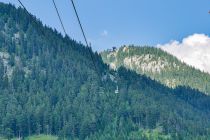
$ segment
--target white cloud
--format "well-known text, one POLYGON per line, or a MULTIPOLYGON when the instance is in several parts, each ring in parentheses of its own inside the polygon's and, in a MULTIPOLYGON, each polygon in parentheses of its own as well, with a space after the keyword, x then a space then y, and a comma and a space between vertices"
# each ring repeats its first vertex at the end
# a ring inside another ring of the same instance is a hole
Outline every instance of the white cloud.
POLYGON ((174 41, 172 41, 166 44, 162 45, 158 45, 156 46, 175 56, 182 61, 203 71, 210 73, 210 37, 204 34, 194 34, 183 39, 182 42, 174 41))
POLYGON ((109 31, 105 30, 101 33, 101 36, 105 36, 103 37, 108 36, 108 32, 109 31))

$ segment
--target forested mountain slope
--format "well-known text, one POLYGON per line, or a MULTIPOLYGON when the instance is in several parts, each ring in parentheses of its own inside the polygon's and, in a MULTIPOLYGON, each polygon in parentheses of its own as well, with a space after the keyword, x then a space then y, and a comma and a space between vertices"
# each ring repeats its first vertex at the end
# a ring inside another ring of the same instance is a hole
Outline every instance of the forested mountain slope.
POLYGON ((125 46, 124 46, 114 51, 112 51, 108 50, 101 53, 103 59, 105 63, 110 64, 111 68, 115 69, 120 67, 123 66, 131 70, 133 70, 140 74, 144 74, 149 77, 156 80, 169 87, 176 88, 174 87, 181 86, 188 86, 192 88, 197 89, 207 94, 210 94, 210 75, 185 64, 177 59, 177 58, 169 54, 158 48, 150 47, 125 46))
POLYGON ((170 89, 151 79, 120 67, 117 71, 110 70, 102 61, 100 55, 94 53, 90 50, 97 67, 97 72, 94 67, 89 52, 90 49, 68 37, 64 37, 56 31, 50 28, 45 26, 33 16, 28 14, 21 8, 16 9, 14 6, 0 3, 0 138, 4 137, 8 138, 21 136, 22 137, 39 134, 49 134, 58 136, 61 139, 109 139, 170 139, 205 139, 210 138, 210 97, 198 91, 183 87, 179 87, 175 89, 170 89), (114 93, 117 86, 119 87, 119 93, 114 93))

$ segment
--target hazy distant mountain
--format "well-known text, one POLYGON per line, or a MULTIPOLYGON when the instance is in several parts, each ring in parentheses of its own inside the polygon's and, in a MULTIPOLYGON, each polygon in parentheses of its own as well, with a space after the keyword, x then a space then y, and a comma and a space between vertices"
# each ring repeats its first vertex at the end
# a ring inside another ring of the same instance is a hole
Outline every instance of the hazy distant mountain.
POLYGON ((181 86, 188 86, 192 88, 197 89, 208 94, 210 94, 210 75, 185 64, 177 59, 177 58, 165 52, 160 49, 152 47, 142 47, 128 46, 124 46, 114 51, 110 50, 105 51, 101 53, 103 59, 105 63, 109 64, 111 68, 115 69, 121 67, 119 66, 123 66, 128 69, 133 70, 140 74, 144 74, 149 77, 156 80, 169 87, 176 88, 174 87, 181 86))
MULTIPOLYGON (((171 89, 149 78, 131 71, 124 68, 120 68, 116 71, 111 70, 102 60, 99 54, 95 53, 90 49, 68 37, 63 37, 60 33, 45 26, 33 16, 28 14, 25 10, 13 6, 0 3, 0 140, 4 137, 8 139, 19 136, 24 137, 41 134, 54 135, 61 139, 82 139, 100 140, 115 139, 135 140, 179 139, 206 139, 210 138, 210 97, 196 90, 184 87, 179 87, 175 89, 171 89), (90 55, 91 54, 97 69, 93 66, 93 62, 90 55)), ((145 67, 145 70, 150 70, 156 72, 161 72, 163 66, 166 62, 161 62, 157 68, 145 67)), ((146 58, 150 58, 149 54, 146 58)))

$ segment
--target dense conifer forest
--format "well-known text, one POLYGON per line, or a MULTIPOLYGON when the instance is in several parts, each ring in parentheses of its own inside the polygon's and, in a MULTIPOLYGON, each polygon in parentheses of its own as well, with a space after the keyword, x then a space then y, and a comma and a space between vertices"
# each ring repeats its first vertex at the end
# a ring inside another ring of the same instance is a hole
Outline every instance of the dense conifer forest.
POLYGON ((33 16, 28 14, 25 10, 6 4, 0 3, 0 137, 10 139, 16 137, 20 137, 24 138, 28 136, 43 134, 57 136, 59 140, 66 139, 96 140, 119 139, 131 140, 172 139, 178 140, 185 139, 206 139, 210 138, 210 97, 197 90, 180 86, 173 89, 165 86, 154 80, 122 67, 119 67, 116 71, 109 69, 108 65, 104 64, 100 55, 94 52, 89 48, 67 36, 64 37, 55 30, 45 26, 37 19, 33 16), (89 51, 90 49, 97 68, 95 70, 89 51), (114 92, 118 86, 119 92, 114 92))

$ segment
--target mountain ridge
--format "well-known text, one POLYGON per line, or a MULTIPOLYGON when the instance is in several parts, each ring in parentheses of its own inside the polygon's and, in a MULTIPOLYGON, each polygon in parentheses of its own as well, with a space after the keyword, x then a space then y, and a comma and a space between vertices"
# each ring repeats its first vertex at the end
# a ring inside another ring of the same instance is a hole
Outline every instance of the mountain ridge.
POLYGON ((126 46, 124 46, 114 51, 108 51, 108 50, 101 53, 101 55, 105 63, 109 64, 111 68, 116 69, 121 66, 123 66, 131 70, 135 71, 139 74, 144 74, 149 77, 156 80, 169 87, 176 88, 174 87, 181 86, 188 86, 195 89, 199 89, 199 90, 208 94, 210 93, 210 75, 184 63, 184 62, 179 61, 176 57, 171 55, 164 51, 158 48, 150 47, 126 46))

